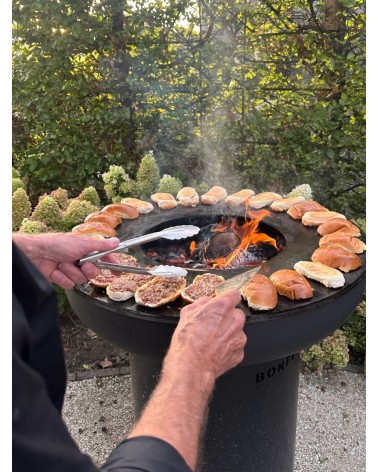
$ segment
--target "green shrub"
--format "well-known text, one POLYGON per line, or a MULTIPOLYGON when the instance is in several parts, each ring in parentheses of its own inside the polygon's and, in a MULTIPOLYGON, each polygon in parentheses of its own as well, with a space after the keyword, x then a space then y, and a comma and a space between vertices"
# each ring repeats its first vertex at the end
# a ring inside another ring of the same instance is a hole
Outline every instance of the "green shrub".
POLYGON ((12 231, 16 231, 19 229, 22 222, 24 218, 28 218, 31 213, 32 208, 28 196, 26 192, 23 188, 19 188, 12 194, 12 231))
POLYGON ((160 181, 160 174, 158 166, 152 152, 148 152, 142 159, 137 173, 137 188, 138 194, 140 198, 148 198, 157 191, 160 181))
POLYGON ((173 177, 167 174, 164 174, 162 178, 160 180, 159 186, 157 191, 159 192, 172 194, 173 196, 177 196, 176 195, 183 186, 181 180, 175 177, 173 177))
POLYGON ((12 167, 12 178, 20 178, 20 173, 16 168, 12 167))
POLYGON ((129 177, 129 176, 121 166, 111 165, 108 172, 102 174, 102 178, 104 182, 104 189, 107 196, 113 203, 117 203, 121 201, 121 199, 129 196, 132 197, 137 195, 137 186, 135 181, 129 177))
POLYGON ((17 189, 21 189, 19 188, 26 190, 24 182, 19 178, 12 178, 12 195, 17 189))
POLYGON ((329 364, 337 366, 344 367, 348 364, 349 358, 349 351, 347 338, 341 330, 336 330, 332 335, 327 337, 320 342, 301 352, 301 360, 305 367, 312 371, 321 371, 324 367, 324 366, 329 364))
POLYGON ((96 189, 92 186, 91 186, 84 189, 77 198, 78 200, 91 202, 90 203, 95 206, 98 207, 100 206, 100 198, 96 189))
POLYGON ((51 192, 50 195, 58 204, 59 206, 63 211, 67 209, 69 202, 68 194, 67 190, 64 189, 60 187, 51 192))
POLYGON ((347 339, 348 344, 357 354, 365 355, 366 351, 366 300, 364 299, 357 307, 352 316, 342 328, 345 335, 347 339))
POLYGON ((62 212, 58 204, 52 197, 48 196, 44 196, 38 203, 33 212, 30 218, 33 221, 39 221, 44 223, 50 228, 57 231, 62 230, 63 216, 62 212))
POLYGON ((70 201, 70 202, 66 210, 63 215, 63 228, 65 231, 69 231, 75 226, 82 223, 88 214, 98 210, 98 207, 89 202, 85 200, 74 199, 70 201))
POLYGON ((203 182, 199 183, 194 187, 198 194, 201 195, 207 193, 209 189, 210 191, 210 187, 206 182, 203 182))
POLYGON ((19 230, 21 233, 36 234, 42 233, 46 233, 50 231, 46 224, 42 222, 38 221, 33 221, 27 218, 24 218, 21 225, 19 230))

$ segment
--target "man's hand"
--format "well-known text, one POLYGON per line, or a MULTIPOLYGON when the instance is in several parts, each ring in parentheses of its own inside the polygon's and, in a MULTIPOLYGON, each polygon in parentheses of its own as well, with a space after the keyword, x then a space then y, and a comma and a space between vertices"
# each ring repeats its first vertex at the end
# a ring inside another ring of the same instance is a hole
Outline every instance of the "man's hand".
MULTIPOLYGON (((119 245, 119 238, 101 239, 96 239, 86 236, 77 235, 72 233, 51 233, 36 235, 30 235, 15 233, 13 236, 13 241, 21 249, 46 277, 50 281, 60 286, 65 289, 70 289, 76 284, 80 284, 84 283, 89 279, 96 277, 99 273, 99 269, 92 263, 88 262, 79 267, 73 263, 92 252, 97 251, 105 251, 113 249, 119 245)), ((118 261, 111 255, 103 257, 103 260, 116 263, 118 261)))
POLYGON ((241 300, 241 295, 237 290, 232 289, 215 298, 203 297, 194 303, 183 308, 180 315, 180 320, 172 338, 171 346, 166 361, 166 367, 172 361, 175 366, 179 364, 181 369, 195 369, 210 375, 214 380, 228 370, 234 367, 241 362, 244 356, 244 349, 247 339, 243 329, 245 321, 245 313, 236 307, 241 300))

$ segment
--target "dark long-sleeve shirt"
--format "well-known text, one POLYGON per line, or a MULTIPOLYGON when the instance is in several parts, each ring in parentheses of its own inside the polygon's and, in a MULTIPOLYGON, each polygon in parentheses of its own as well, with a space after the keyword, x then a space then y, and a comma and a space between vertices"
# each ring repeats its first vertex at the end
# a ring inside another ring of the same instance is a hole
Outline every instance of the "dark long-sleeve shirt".
POLYGON ((145 436, 125 440, 114 449, 101 469, 97 468, 88 455, 82 453, 68 432, 61 415, 66 385, 66 371, 58 317, 57 301, 54 288, 14 244, 13 247, 12 281, 13 297, 13 323, 12 327, 13 347, 12 376, 13 439, 12 466, 13 472, 100 472, 191 472, 189 468, 178 451, 166 442, 156 438, 145 436))

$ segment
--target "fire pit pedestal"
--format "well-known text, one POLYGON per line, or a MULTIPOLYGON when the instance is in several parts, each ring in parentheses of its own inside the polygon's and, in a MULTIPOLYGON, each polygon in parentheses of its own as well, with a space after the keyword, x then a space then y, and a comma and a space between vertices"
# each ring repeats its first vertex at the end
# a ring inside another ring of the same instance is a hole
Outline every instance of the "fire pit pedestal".
MULTIPOLYGON (((210 405, 201 459, 201 472, 249 472, 253 471, 276 472, 292 472, 294 468, 296 424, 299 369, 299 355, 295 354, 270 363, 238 367, 227 373, 218 380, 210 405)), ((156 383, 160 371, 161 363, 139 355, 130 354, 131 374, 135 413, 138 418, 156 383)))

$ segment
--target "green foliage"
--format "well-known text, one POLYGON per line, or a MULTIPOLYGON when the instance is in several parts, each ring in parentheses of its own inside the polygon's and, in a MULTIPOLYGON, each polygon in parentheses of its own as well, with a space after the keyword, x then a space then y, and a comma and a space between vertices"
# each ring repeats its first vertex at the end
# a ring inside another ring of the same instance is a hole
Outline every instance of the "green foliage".
POLYGON ((94 205, 90 202, 86 200, 81 200, 77 198, 70 201, 70 202, 66 210, 63 214, 62 223, 62 227, 65 231, 69 231, 75 226, 82 223, 87 215, 99 209, 98 206, 94 205))
POLYGON ((30 219, 33 221, 37 221, 45 223, 48 227, 52 229, 57 231, 62 230, 63 220, 63 215, 61 210, 57 202, 50 196, 46 196, 39 201, 37 205, 34 209, 31 215, 30 219))
POLYGON ((50 195, 58 204, 59 206, 63 211, 66 210, 69 203, 68 192, 64 189, 60 187, 51 192, 50 195))
POLYGON ((139 194, 140 198, 148 198, 157 191, 160 181, 160 174, 159 169, 154 156, 152 152, 148 152, 142 159, 137 173, 137 182, 139 194))
MULTIPOLYGON (((136 179, 138 166, 146 151, 153 149, 161 174, 175 175, 185 186, 202 178, 211 186, 223 183, 229 192, 246 187, 262 191, 277 191, 283 194, 300 182, 310 182, 314 198, 329 208, 354 219, 365 213, 365 88, 366 28, 365 0, 334 2, 336 11, 330 23, 329 12, 316 3, 293 0, 286 2, 248 2, 233 0, 225 3, 208 0, 199 11, 194 1, 135 2, 130 9, 124 2, 46 2, 13 0, 13 108, 14 166, 30 178, 28 189, 31 200, 52 188, 63 186, 74 195, 89 184, 100 190, 102 174, 112 165, 122 166, 131 179, 136 179)), ((142 181, 141 194, 150 195, 142 181)), ((110 198, 118 199, 123 192, 118 191, 110 198)), ((139 196, 135 187, 130 194, 139 196)))
POLYGON ((343 327, 343 331, 347 339, 349 347, 352 347, 355 352, 364 355, 366 351, 366 299, 364 299, 357 307, 355 311, 351 317, 343 327))
POLYGON ((12 194, 12 230, 16 232, 19 228, 24 218, 28 218, 31 213, 31 204, 28 196, 26 192, 23 188, 19 188, 12 194))
POLYGON ((20 178, 20 174, 18 170, 13 167, 12 168, 12 179, 20 178))
POLYGON ((198 194, 201 195, 207 193, 209 189, 210 191, 210 186, 205 182, 200 182, 194 187, 198 194))
POLYGON ((86 188, 81 192, 77 198, 78 200, 91 202, 90 203, 95 206, 98 207, 100 206, 100 198, 96 189, 92 186, 86 188))
POLYGON ((348 364, 349 358, 349 353, 347 339, 341 330, 336 330, 332 335, 327 337, 319 343, 312 346, 308 349, 301 352, 301 359, 305 367, 312 371, 315 370, 321 371, 325 365, 329 365, 329 364, 337 366, 344 367, 348 364))
POLYGON ((173 177, 167 174, 164 174, 162 178, 160 180, 159 186, 157 191, 160 192, 164 193, 168 193, 174 196, 176 195, 183 186, 181 180, 175 177, 173 177))
POLYGON ((22 189, 26 190, 24 182, 19 178, 12 178, 12 194, 18 189, 22 189))
POLYGON ((104 189, 107 196, 113 203, 121 202, 122 198, 135 196, 137 194, 136 189, 136 182, 132 179, 131 179, 122 166, 110 165, 108 172, 102 173, 102 177, 104 184, 104 189))
POLYGON ((19 230, 21 233, 36 234, 44 233, 52 231, 47 227, 48 226, 44 223, 39 221, 33 221, 29 219, 25 218, 22 222, 22 223, 19 230))

